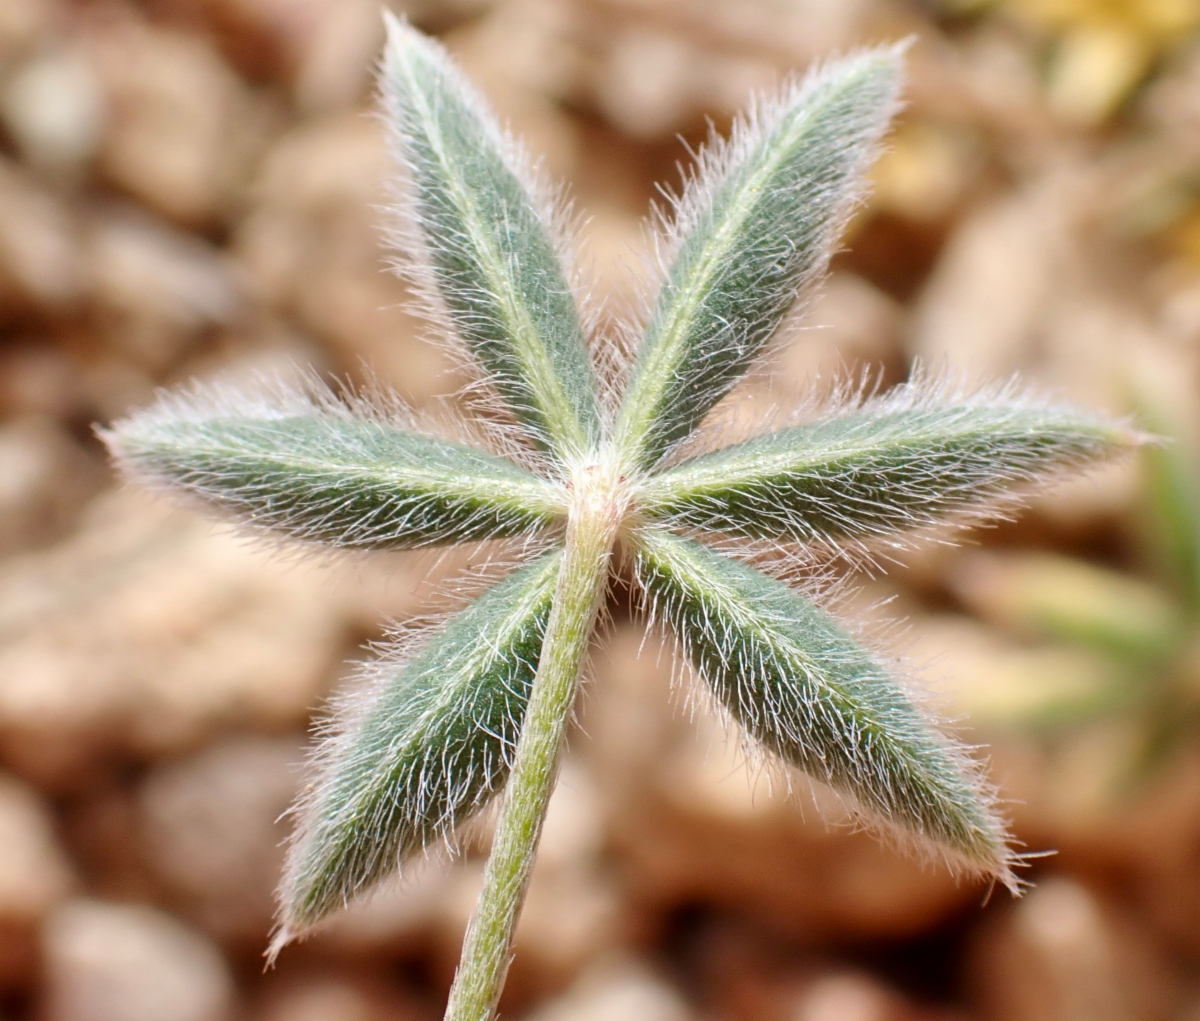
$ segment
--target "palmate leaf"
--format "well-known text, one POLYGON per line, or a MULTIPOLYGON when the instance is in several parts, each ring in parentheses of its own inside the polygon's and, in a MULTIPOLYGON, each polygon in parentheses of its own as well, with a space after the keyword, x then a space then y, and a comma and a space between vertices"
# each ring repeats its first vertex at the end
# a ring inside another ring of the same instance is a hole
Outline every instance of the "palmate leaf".
POLYGON ((785 761, 846 794, 870 814, 948 851, 964 863, 1012 885, 1003 826, 989 811, 964 757, 931 725, 881 663, 847 634, 830 616, 796 592, 754 568, 658 528, 647 527, 636 535, 636 575, 654 610, 672 625, 696 668, 720 703, 751 736, 785 761))
POLYGON ((651 466, 669 445, 687 435, 747 371, 790 310, 823 275, 833 247, 863 189, 863 178, 896 107, 901 73, 901 48, 869 50, 814 72, 736 126, 730 142, 713 146, 680 202, 673 231, 678 236, 677 251, 651 315, 616 428, 616 443, 639 468, 651 466))
POLYGON ((145 481, 181 490, 242 522, 291 537, 362 549, 412 548, 514 536, 545 527, 565 512, 560 490, 512 462, 464 444, 412 432, 380 420, 358 417, 329 394, 284 393, 272 399, 220 391, 169 398, 116 424, 103 438, 128 471, 145 481))
POLYGON ((539 443, 565 457, 577 455, 600 440, 601 421, 594 379, 575 302, 551 237, 549 204, 521 181, 527 174, 513 142, 504 135, 483 102, 438 44, 385 12, 388 34, 382 78, 385 107, 394 148, 408 176, 407 199, 411 237, 396 238, 428 272, 415 274, 484 370, 485 376, 539 443))
POLYGON ((1033 407, 1012 399, 880 403, 671 466, 664 458, 741 378, 824 272, 837 237, 863 190, 862 178, 897 105, 903 46, 864 51, 787 85, 708 151, 679 204, 662 261, 668 266, 616 422, 602 415, 557 211, 522 156, 439 45, 385 15, 389 32, 381 78, 387 125, 403 176, 392 234, 409 280, 527 436, 509 448, 513 461, 408 427, 408 417, 316 389, 267 398, 225 390, 169 398, 113 427, 105 439, 133 474, 191 495, 256 527, 340 546, 373 549, 416 547, 543 533, 563 541, 477 598, 408 654, 395 650, 365 670, 368 686, 345 706, 317 758, 317 775, 299 804, 272 953, 472 815, 507 785, 481 894, 447 1012, 454 1021, 483 1021, 494 1012, 578 680, 619 544, 629 544, 637 579, 730 716, 770 752, 850 796, 866 813, 943 849, 948 855, 1013 887, 1005 834, 966 754, 941 735, 886 668, 820 607, 767 575, 670 530, 711 530, 741 538, 836 542, 874 539, 978 508, 1010 483, 1029 483, 1058 466, 1104 454, 1127 439, 1120 429, 1069 410, 1033 407), (527 439, 550 455, 531 455, 527 439))
POLYGON ((299 814, 302 823, 293 842, 281 894, 282 930, 275 941, 277 947, 397 867, 402 859, 430 843, 486 804, 505 782, 529 696, 562 557, 561 550, 553 550, 508 576, 457 614, 405 663, 386 657, 369 666, 370 688, 342 732, 322 751, 322 771, 299 814))
POLYGON ((903 389, 872 405, 818 423, 784 429, 686 461, 647 478, 639 487, 638 504, 645 515, 676 527, 708 529, 738 537, 832 543, 887 536, 995 508, 997 496, 1048 477, 1066 467, 1108 455, 1137 440, 1133 434, 1112 422, 1067 406, 1042 405, 1010 395, 982 395, 946 404, 921 398, 919 385, 903 389))

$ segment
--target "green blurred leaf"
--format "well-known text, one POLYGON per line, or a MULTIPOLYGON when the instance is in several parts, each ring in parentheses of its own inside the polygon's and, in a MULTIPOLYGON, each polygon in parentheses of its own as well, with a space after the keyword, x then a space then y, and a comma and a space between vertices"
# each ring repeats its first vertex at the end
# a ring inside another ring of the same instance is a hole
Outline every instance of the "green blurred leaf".
POLYGON ((1147 484, 1154 523, 1152 540, 1159 549, 1161 560, 1193 612, 1200 612, 1200 481, 1197 477, 1196 461, 1182 440, 1172 438, 1161 445, 1147 448, 1144 454, 1147 476, 1147 484))
POLYGON ((1053 553, 977 553, 960 558, 948 580, 956 594, 976 615, 1019 634, 1050 638, 1087 645, 1109 654, 1139 660, 1164 661, 1176 652, 1184 638, 1185 619, 1178 604, 1156 586, 1104 567, 1053 553))

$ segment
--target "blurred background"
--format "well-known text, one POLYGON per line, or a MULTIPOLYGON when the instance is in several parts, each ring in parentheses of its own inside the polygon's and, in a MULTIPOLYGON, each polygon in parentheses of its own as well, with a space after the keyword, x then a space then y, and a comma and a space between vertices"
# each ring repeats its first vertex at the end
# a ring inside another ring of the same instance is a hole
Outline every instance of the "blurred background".
MULTIPOLYGON (((888 386, 921 362, 984 379, 1019 374, 1043 390, 1137 419, 1172 442, 1038 497, 1015 521, 904 557, 852 599, 922 671, 970 742, 988 745, 992 777, 1027 849, 1059 852, 1031 863, 1032 892, 1020 901, 900 857, 850 828, 821 791, 785 798, 745 765, 717 723, 670 691, 669 649, 634 625, 617 597, 610 639, 597 654, 551 812, 503 1005, 505 1017, 558 1021, 1106 1021, 1200 1018, 1200 265, 1200 4, 1195 0, 413 0, 392 6, 444 40, 506 119, 576 196, 598 293, 619 309, 644 242, 639 221, 711 124, 723 131, 750 93, 838 48, 915 34, 907 107, 808 329, 746 398, 783 404, 868 366, 888 386)), ((419 407, 462 383, 404 310, 405 288, 384 272, 376 221, 387 169, 370 76, 382 40, 377 0, 1 0, 0 30, 0 1017, 61 1021, 437 1021, 487 848, 487 825, 453 864, 436 858, 261 970, 289 805, 313 714, 387 622, 429 609, 438 571, 427 556, 329 560, 273 554, 115 482, 92 430, 180 380, 299 364, 358 380, 372 372, 419 407)))

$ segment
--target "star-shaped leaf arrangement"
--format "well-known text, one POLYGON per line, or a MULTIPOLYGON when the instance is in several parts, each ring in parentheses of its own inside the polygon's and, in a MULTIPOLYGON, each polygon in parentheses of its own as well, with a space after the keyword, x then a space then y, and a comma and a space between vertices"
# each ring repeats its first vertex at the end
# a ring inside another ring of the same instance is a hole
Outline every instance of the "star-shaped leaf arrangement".
POLYGON ((166 396, 105 433, 114 454, 133 475, 191 495, 238 520, 283 536, 360 549, 400 549, 542 535, 536 554, 407 653, 386 654, 373 665, 368 693, 327 738, 303 805, 282 890, 278 949, 506 791, 481 895, 446 1015, 457 1020, 488 1018, 494 1009, 583 663, 619 548, 652 616, 669 624, 714 700, 760 746, 846 795, 868 817, 1010 887, 1014 858, 975 765, 923 712, 889 668, 814 599, 734 554, 736 543, 798 545, 830 554, 895 542, 944 521, 978 520, 1063 468, 1112 454, 1138 437, 1099 416, 1027 398, 1013 388, 961 394, 915 382, 877 400, 850 401, 811 420, 691 457, 685 442, 755 363, 820 280, 898 102, 904 47, 868 49, 790 81, 707 147, 658 239, 661 282, 646 312, 641 345, 621 387, 597 382, 620 346, 588 324, 577 303, 563 208, 438 44, 391 18, 382 78, 387 123, 401 173, 392 243, 427 313, 475 371, 475 393, 491 394, 510 441, 492 452, 421 428, 414 419, 320 389, 254 394, 217 388, 166 396))

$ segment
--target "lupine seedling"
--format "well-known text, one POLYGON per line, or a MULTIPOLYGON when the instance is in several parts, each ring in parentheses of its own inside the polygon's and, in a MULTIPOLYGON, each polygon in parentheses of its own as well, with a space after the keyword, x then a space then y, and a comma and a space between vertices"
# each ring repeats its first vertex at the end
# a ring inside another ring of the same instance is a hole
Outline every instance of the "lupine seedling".
POLYGON ((517 538, 527 560, 416 646, 378 659, 365 690, 325 739, 290 850, 273 953, 503 794, 485 877, 446 1010, 452 1021, 480 1021, 494 1014, 579 678, 611 577, 625 563, 649 618, 666 623, 716 704, 757 746, 842 792, 867 819, 1012 888, 1015 858, 975 764, 922 710, 884 657, 871 653, 815 598, 752 563, 739 551, 804 550, 811 559, 888 548, 942 521, 977 520, 1065 467, 1111 454, 1136 438, 1101 417, 1028 398, 1012 388, 970 393, 914 382, 878 399, 857 399, 734 445, 700 444, 696 432, 717 403, 757 364, 820 280, 898 103, 904 47, 870 48, 788 82, 705 148, 681 196, 656 224, 656 296, 647 299, 636 356, 623 360, 625 328, 604 329, 579 298, 563 207, 437 43, 390 17, 382 74, 385 119, 400 170, 392 238, 402 269, 439 333, 460 350, 492 405, 475 446, 436 432, 388 402, 336 396, 315 383, 286 393, 194 388, 123 420, 105 438, 132 475, 182 492, 260 530, 353 549, 402 549, 517 538))

